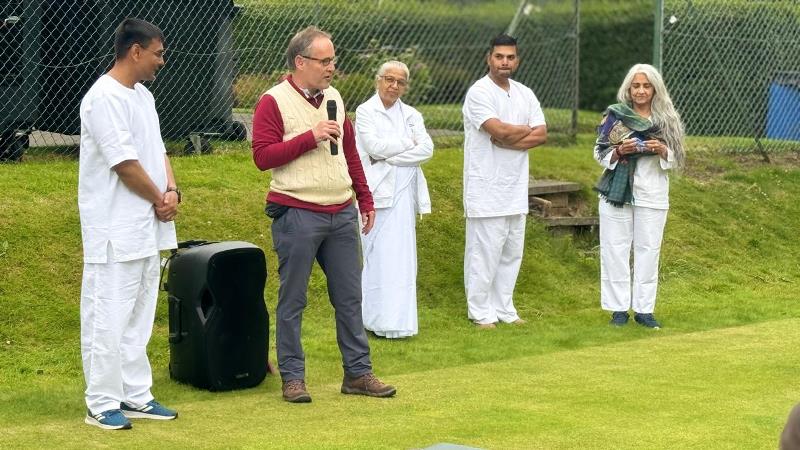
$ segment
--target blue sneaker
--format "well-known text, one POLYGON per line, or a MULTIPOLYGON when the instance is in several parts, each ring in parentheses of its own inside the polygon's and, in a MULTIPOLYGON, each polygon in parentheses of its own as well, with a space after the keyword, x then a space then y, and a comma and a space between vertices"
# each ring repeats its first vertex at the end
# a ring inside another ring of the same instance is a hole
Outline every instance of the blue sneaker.
POLYGON ((104 429, 110 430, 125 429, 131 429, 132 427, 131 423, 125 416, 120 409, 115 409, 109 410, 96 414, 92 414, 90 410, 87 409, 87 415, 85 419, 85 423, 91 425, 104 429))
POLYGON ((161 420, 170 420, 175 419, 179 414, 175 411, 167 408, 156 401, 152 400, 141 407, 137 408, 132 407, 123 402, 121 404, 122 413, 128 418, 139 418, 161 420))
POLYGON ((615 311, 612 313, 612 317, 609 323, 614 326, 618 326, 618 327, 626 325, 629 319, 629 315, 627 311, 615 311))
POLYGON ((644 314, 646 313, 634 313, 634 320, 641 325, 650 328, 656 329, 660 329, 661 327, 660 323, 655 320, 653 313, 644 314))

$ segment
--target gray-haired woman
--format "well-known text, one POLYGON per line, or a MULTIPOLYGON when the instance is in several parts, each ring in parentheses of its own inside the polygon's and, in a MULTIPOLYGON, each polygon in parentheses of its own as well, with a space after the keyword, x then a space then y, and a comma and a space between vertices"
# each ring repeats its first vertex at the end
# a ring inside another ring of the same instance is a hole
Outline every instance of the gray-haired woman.
POLYGON ((682 166, 684 161, 683 126, 679 115, 675 110, 660 73, 653 66, 638 63, 630 69, 617 93, 619 103, 608 106, 598 130, 598 136, 594 150, 594 157, 605 169, 595 189, 599 192, 601 283, 601 305, 603 309, 612 312, 611 325, 622 326, 628 322, 628 309, 633 309, 635 322, 650 328, 661 328, 653 314, 657 290, 660 249, 669 206, 669 183, 668 170, 682 166), (633 269, 631 274, 630 260, 631 248, 633 246, 633 269))
POLYGON ((430 201, 426 181, 419 165, 433 157, 433 143, 425 128, 422 116, 418 111, 400 100, 409 85, 409 72, 406 65, 398 61, 389 61, 382 65, 376 74, 376 94, 356 109, 356 143, 376 208, 375 226, 370 234, 361 236, 364 265, 362 275, 362 314, 365 328, 387 338, 401 338, 415 335, 418 331, 416 291, 417 258, 416 253, 416 214, 430 213, 430 201))

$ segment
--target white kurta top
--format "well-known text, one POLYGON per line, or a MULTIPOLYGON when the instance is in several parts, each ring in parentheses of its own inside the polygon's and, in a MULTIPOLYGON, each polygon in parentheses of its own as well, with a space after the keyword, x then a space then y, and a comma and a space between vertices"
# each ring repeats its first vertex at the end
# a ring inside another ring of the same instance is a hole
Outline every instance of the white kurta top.
POLYGON ((126 187, 111 167, 127 160, 137 160, 159 189, 167 190, 167 179, 165 157, 166 152, 160 133, 160 126, 153 96, 146 87, 138 83, 130 90, 107 74, 97 80, 84 97, 80 105, 81 128, 78 199, 85 263, 108 263, 107 248, 111 246, 115 262, 129 261, 155 255, 161 250, 177 247, 174 222, 162 223, 156 217, 153 205, 126 187))
POLYGON ((528 210, 528 196, 529 164, 527 151, 510 150, 493 145, 489 133, 480 127, 488 120, 494 118, 506 123, 516 125, 526 125, 533 127, 545 125, 545 118, 538 99, 530 89, 514 80, 510 80, 510 90, 506 91, 494 83, 487 75, 474 83, 467 93, 462 111, 464 119, 465 138, 464 149, 464 206, 466 216, 471 218, 486 217, 494 217, 517 214, 526 214, 528 210))
MULTIPOLYGON (((675 160, 673 151, 668 148, 668 155, 666 160, 657 155, 639 158, 636 164, 632 188, 632 205, 656 209, 669 209, 669 178, 667 170, 674 168, 675 160)), ((605 158, 599 162, 603 167, 613 171, 618 162, 610 162, 614 152, 608 152, 605 158)))

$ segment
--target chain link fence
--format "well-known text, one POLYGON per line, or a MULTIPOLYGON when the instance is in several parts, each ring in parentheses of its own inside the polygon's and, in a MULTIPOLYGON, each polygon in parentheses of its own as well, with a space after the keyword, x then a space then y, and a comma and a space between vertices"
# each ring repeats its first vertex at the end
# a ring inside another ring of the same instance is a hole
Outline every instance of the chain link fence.
POLYGON ((682 114, 689 135, 694 136, 692 147, 735 152, 759 152, 768 161, 770 152, 791 150, 800 151, 800 2, 793 0, 665 0, 663 20, 663 61, 664 73, 676 106, 682 114))
POLYGON ((286 74, 284 50, 292 34, 311 23, 333 34, 338 56, 336 85, 351 112, 374 93, 374 74, 379 65, 388 59, 400 59, 411 68, 411 86, 404 100, 420 109, 433 136, 457 135, 462 132, 461 105, 467 88, 487 71, 484 58, 490 38, 508 29, 518 37, 522 65, 515 78, 531 87, 544 105, 551 133, 574 137, 576 130, 577 94, 577 0, 362 0, 358 1, 204 0, 10 0, 0 4, 0 158, 13 161, 23 154, 75 154, 78 145, 80 100, 93 82, 113 64, 113 31, 124 17, 138 17, 159 25, 166 35, 166 64, 154 82, 147 84, 155 96, 164 136, 171 151, 206 151, 208 139, 244 140, 249 136, 253 108, 260 95, 286 74))

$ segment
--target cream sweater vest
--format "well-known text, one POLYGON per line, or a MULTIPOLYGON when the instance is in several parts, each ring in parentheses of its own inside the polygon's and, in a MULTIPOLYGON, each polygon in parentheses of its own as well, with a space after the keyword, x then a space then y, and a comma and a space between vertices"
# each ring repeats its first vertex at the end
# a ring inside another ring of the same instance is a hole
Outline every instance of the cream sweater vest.
MULTIPOLYGON (((306 202, 322 205, 342 204, 353 197, 352 184, 342 146, 340 136, 338 153, 335 157, 330 154, 330 144, 326 141, 319 143, 316 148, 305 153, 296 159, 282 166, 273 168, 270 190, 306 202)), ((323 90, 324 98, 318 110, 286 80, 265 92, 275 99, 282 117, 284 128, 284 141, 306 132, 319 122, 327 119, 327 100, 337 100, 337 121, 343 131, 345 113, 343 101, 338 91, 333 87, 323 90)))

